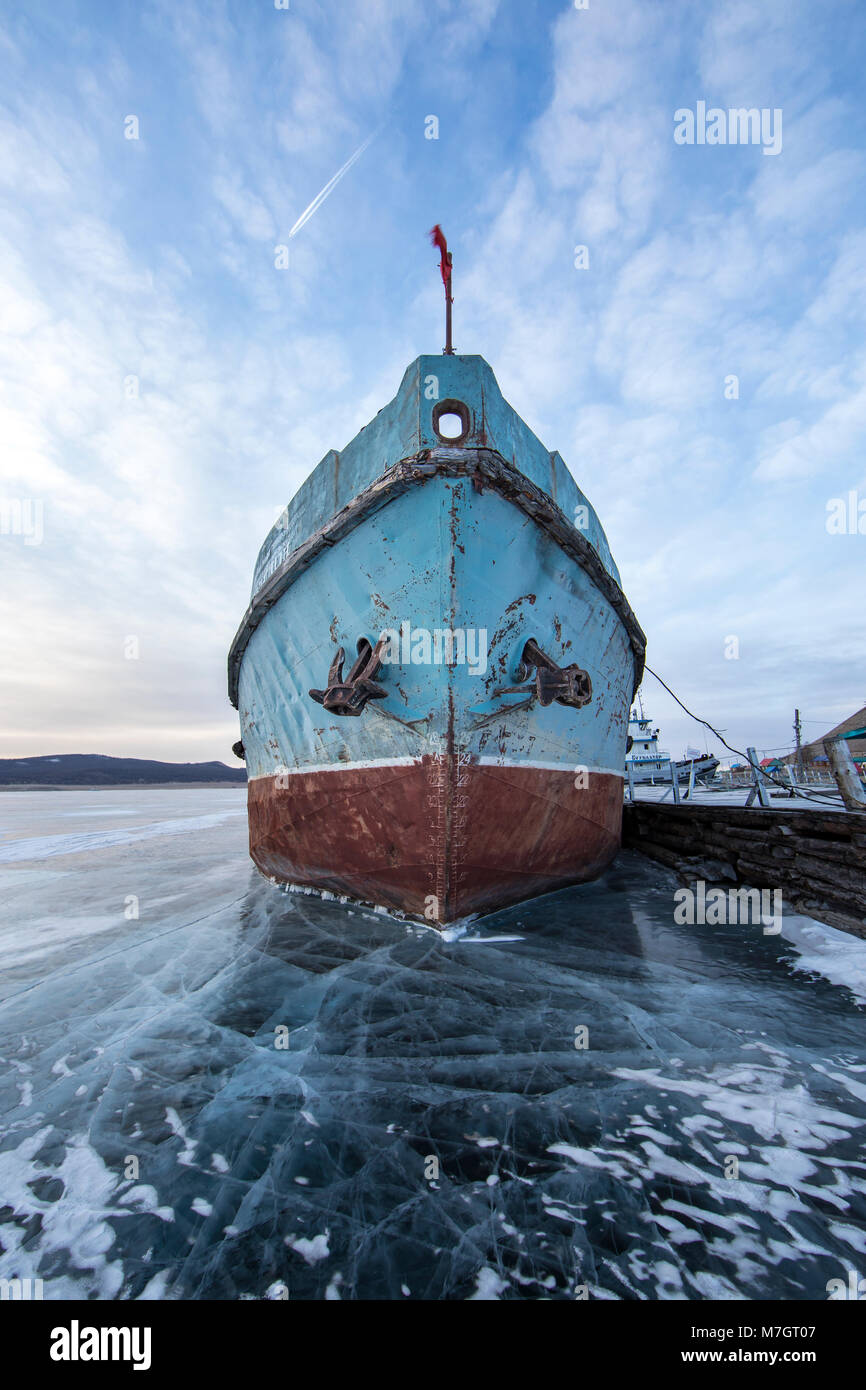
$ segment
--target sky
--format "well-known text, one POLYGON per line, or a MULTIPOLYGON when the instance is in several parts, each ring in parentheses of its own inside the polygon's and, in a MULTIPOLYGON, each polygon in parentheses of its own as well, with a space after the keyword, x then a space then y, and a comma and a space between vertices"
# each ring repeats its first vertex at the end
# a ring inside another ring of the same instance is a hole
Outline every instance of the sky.
MULTIPOLYGON (((864 568, 866 555, 866 236, 864 198, 866 5, 856 0, 432 0, 93 0, 0 4, 0 757, 79 752, 232 763, 237 718, 226 697, 225 655, 247 604, 256 551, 283 507, 328 448, 340 449, 394 395, 408 363, 443 346, 442 288, 427 230, 441 222, 454 255, 454 345, 487 358, 506 397, 549 449, 558 449, 602 519, 629 601, 648 637, 648 665, 737 748, 788 749, 795 705, 810 740, 866 703, 864 568), (730 109, 764 111, 768 139, 718 142, 730 109), (713 141, 682 143, 688 113, 713 112, 713 141), (362 151, 306 221, 302 214, 357 151, 362 151)), ((641 697, 675 755, 704 736, 648 674, 641 697)))

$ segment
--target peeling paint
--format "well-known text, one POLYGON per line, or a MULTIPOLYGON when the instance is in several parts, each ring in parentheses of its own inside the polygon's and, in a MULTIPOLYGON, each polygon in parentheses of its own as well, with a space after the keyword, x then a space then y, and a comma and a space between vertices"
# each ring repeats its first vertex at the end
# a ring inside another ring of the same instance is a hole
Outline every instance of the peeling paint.
MULTIPOLYGON (((619 834, 626 728, 633 687, 643 659, 643 636, 626 602, 597 519, 589 535, 578 532, 549 496, 552 456, 545 451, 543 479, 535 438, 504 402, 481 359, 456 357, 446 362, 447 394, 466 403, 475 427, 471 448, 446 448, 424 435, 431 410, 421 410, 411 384, 357 439, 376 442, 376 477, 358 441, 319 465, 334 487, 334 514, 322 505, 315 530, 305 530, 317 493, 314 472, 289 509, 279 543, 265 542, 252 604, 232 651, 240 708, 256 713, 256 732, 244 736, 250 782, 251 845, 254 859, 266 873, 421 912, 428 920, 449 921, 470 902, 488 906, 596 874, 614 853, 619 834), (339 646, 349 653, 405 620, 417 628, 485 633, 485 665, 474 674, 452 653, 447 664, 388 661, 375 675, 385 695, 350 719, 311 700, 339 646), (505 692, 530 638, 552 664, 545 678, 552 703, 539 701, 538 687, 513 699, 505 692), (557 670, 585 671, 588 700, 575 707, 559 703, 557 670), (590 769, 590 794, 577 789, 573 772, 578 763, 590 769), (493 756, 503 764, 495 773, 482 764, 493 756), (271 785, 275 763, 289 774, 271 785), (503 462, 518 457, 522 473, 503 462), (424 775, 405 771, 420 762, 424 775)), ((554 477, 562 508, 582 495, 559 459, 554 477)))

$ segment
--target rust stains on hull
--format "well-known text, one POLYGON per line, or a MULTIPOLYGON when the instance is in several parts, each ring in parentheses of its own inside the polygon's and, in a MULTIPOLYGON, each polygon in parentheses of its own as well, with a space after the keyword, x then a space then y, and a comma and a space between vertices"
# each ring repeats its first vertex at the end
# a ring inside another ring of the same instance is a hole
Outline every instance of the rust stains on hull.
POLYGON ((363 901, 384 904, 441 925, 472 913, 484 912, 599 875, 613 858, 621 841, 622 779, 611 773, 591 772, 585 788, 571 771, 461 761, 458 754, 424 758, 410 765, 338 768, 255 778, 249 784, 250 855, 262 872, 278 880, 323 889, 363 901))

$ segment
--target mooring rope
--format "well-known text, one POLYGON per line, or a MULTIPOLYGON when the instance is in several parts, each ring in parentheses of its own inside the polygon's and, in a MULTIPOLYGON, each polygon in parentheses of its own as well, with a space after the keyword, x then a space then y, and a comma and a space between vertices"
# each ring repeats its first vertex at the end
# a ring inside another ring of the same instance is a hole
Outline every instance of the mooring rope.
MULTIPOLYGON (((709 722, 693 713, 658 674, 645 664, 645 670, 656 679, 690 717, 710 730, 729 751, 744 759, 749 766, 755 768, 756 774, 762 776, 790 794, 792 790, 791 784, 782 781, 765 770, 755 766, 747 753, 730 745, 719 731, 709 722)), ((819 793, 806 792, 798 787, 796 791, 798 796, 826 804, 835 804, 834 799, 830 796, 819 793)))

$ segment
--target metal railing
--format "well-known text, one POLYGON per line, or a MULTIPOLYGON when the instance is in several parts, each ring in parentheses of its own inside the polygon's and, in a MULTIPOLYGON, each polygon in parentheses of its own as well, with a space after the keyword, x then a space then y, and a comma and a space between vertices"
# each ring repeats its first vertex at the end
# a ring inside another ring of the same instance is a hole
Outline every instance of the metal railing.
MULTIPOLYGON (((739 775, 720 778, 716 785, 700 785, 699 789, 711 796, 716 792, 743 790, 747 792, 745 806, 751 806, 755 801, 762 807, 771 809, 770 787, 775 785, 774 797, 782 799, 786 792, 790 799, 827 805, 834 810, 833 803, 840 799, 844 810, 866 813, 866 791, 845 739, 825 740, 825 747, 834 781, 811 769, 804 775, 796 776, 794 767, 789 764, 784 767, 784 781, 780 770, 768 774, 761 766, 754 746, 746 749, 750 767, 739 775)), ((681 792, 679 770, 674 760, 668 760, 670 786, 658 797, 652 797, 653 801, 662 802, 671 794, 673 805, 693 800, 696 789, 695 761, 689 764, 687 787, 681 792)), ((626 762, 626 782, 628 798, 631 803, 637 801, 636 790, 651 784, 635 781, 632 759, 626 762)))

